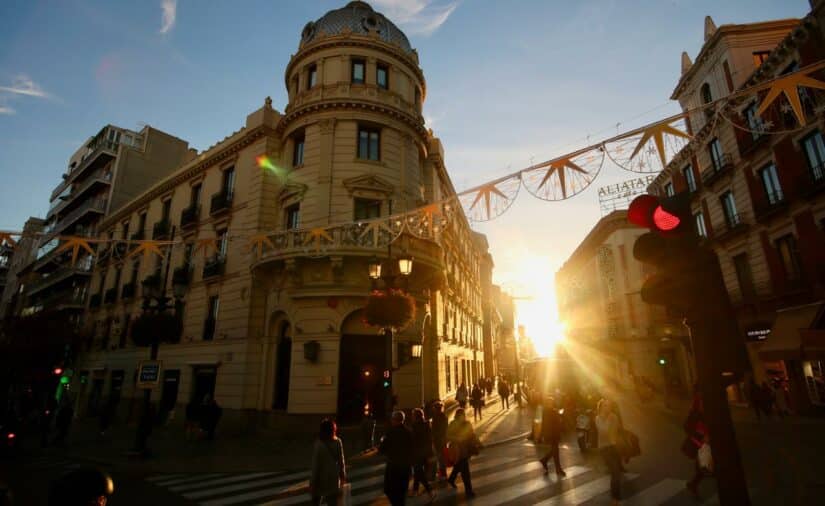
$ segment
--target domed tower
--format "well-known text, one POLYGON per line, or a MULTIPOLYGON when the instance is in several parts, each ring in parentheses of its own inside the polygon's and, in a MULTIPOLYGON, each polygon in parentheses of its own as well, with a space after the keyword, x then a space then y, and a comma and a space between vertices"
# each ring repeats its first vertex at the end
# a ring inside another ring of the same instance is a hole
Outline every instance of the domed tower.
POLYGON ((283 77, 290 100, 277 126, 280 144, 268 150, 279 166, 277 182, 268 193, 270 210, 264 212, 275 228, 291 232, 253 266, 256 281, 264 285, 266 305, 260 314, 265 317, 264 384, 262 399, 272 398, 274 407, 292 414, 337 412, 339 419, 361 418, 366 403, 380 416, 386 404, 381 373, 390 367, 388 349, 397 368, 392 387, 401 407, 419 405, 423 394, 429 399, 439 395, 437 338, 425 343, 422 360, 404 363, 403 355, 437 324, 428 311, 439 279, 443 279, 444 263, 442 250, 435 242, 403 234, 391 243, 393 257, 413 257, 414 265, 406 287, 417 303, 417 320, 397 336, 391 347, 377 329, 364 325, 363 306, 373 284, 368 275, 368 266, 375 258, 388 262, 389 238, 380 229, 365 237, 363 222, 411 211, 454 191, 443 167, 440 143, 425 129, 421 110, 427 86, 415 51, 401 29, 364 2, 355 1, 304 26, 298 51, 290 60, 283 77))

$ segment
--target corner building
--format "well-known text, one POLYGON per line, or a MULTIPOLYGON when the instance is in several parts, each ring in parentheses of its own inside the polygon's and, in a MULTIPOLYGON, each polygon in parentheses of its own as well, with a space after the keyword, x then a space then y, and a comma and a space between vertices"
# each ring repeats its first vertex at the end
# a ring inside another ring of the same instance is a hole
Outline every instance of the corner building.
MULTIPOLYGON (((367 267, 372 258, 387 258, 387 244, 360 240, 359 221, 410 211, 456 194, 445 168, 442 143, 425 129, 421 109, 427 86, 415 51, 399 28, 364 2, 352 2, 304 26, 298 52, 289 60, 284 77, 290 100, 283 114, 273 109, 270 101, 247 117, 245 126, 201 154, 103 222, 102 237, 126 238, 126 230, 142 230, 154 239, 186 240, 172 249, 167 288, 169 294, 174 280, 188 287, 174 307, 184 326, 180 342, 160 345, 163 375, 152 397, 163 413, 181 418, 185 404, 212 394, 225 410, 226 422, 273 424, 286 415, 333 414, 346 423, 360 417, 366 401, 377 414, 383 411, 384 394, 377 380, 385 366, 385 343, 378 329, 364 325, 362 309, 372 286, 367 267), (274 249, 266 245, 259 256, 248 240, 253 235, 273 232, 274 249), (329 234, 319 238, 311 235, 320 226, 329 234)), ((414 264, 408 287, 417 304, 416 321, 394 337, 392 388, 401 409, 419 405, 422 401, 450 395, 461 381, 471 381, 485 374, 480 262, 487 256, 486 241, 474 241, 466 217, 457 209, 436 242, 403 234, 392 243, 392 253, 413 256, 414 264), (422 358, 407 359, 413 343, 423 345, 422 358)), ((105 302, 88 310, 93 338, 80 366, 79 410, 91 409, 107 396, 120 395, 124 412, 139 404, 135 380, 138 361, 149 357, 147 348, 136 348, 129 337, 131 321, 142 312, 142 284, 161 282, 166 262, 158 257, 111 255, 99 257, 92 282, 105 302)))

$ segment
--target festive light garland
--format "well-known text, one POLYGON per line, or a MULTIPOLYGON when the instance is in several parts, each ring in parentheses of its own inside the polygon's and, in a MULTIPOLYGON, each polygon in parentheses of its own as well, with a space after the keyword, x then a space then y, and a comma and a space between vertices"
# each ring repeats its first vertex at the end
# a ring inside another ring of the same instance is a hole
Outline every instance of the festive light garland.
MULTIPOLYGON (((522 186, 533 196, 546 201, 564 201, 584 191, 598 177, 607 157, 621 169, 638 173, 657 173, 665 169, 678 153, 681 157, 693 154, 687 123, 689 115, 713 111, 713 122, 710 128, 715 129, 720 118, 738 129, 760 135, 790 133, 806 128, 805 100, 800 96, 800 88, 804 88, 807 100, 818 104, 814 112, 818 117, 825 114, 825 83, 810 75, 825 68, 825 59, 802 69, 732 93, 727 96, 612 137, 541 163, 524 168, 414 210, 385 217, 304 229, 265 232, 255 229, 249 235, 233 233, 227 240, 245 239, 245 251, 260 260, 272 252, 291 250, 310 256, 326 256, 331 247, 343 245, 380 248, 406 233, 419 238, 438 241, 459 205, 470 222, 491 221, 506 212, 515 201, 522 186), (755 98, 759 105, 756 114, 760 120, 747 125, 733 115, 742 116, 736 110, 746 98, 755 98), (777 123, 787 124, 790 114, 798 127, 779 129, 777 123), (781 95, 786 103, 777 102, 781 95)), ((123 260, 140 255, 147 259, 153 255, 163 257, 165 248, 193 244, 193 255, 202 251, 204 259, 219 251, 218 237, 166 241, 162 240, 99 239, 79 236, 59 236, 60 245, 54 251, 55 255, 71 250, 73 267, 81 251, 90 254, 111 254, 123 260), (126 244, 123 254, 109 245, 126 244)), ((26 234, 14 231, 0 231, 0 246, 13 250, 26 235, 41 237, 46 233, 26 234)), ((278 167, 265 155, 255 159, 260 168, 279 173, 278 167)))

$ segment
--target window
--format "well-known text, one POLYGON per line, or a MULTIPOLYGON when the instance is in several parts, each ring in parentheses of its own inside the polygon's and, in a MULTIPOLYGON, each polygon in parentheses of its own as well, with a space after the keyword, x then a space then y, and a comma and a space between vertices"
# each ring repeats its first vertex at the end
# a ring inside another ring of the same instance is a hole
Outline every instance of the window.
POLYGON ((316 86, 317 82, 317 67, 314 63, 308 67, 307 82, 307 89, 310 89, 316 86))
POLYGON ((135 261, 132 265, 131 275, 130 279, 130 283, 136 284, 138 278, 140 262, 139 261, 135 261))
POLYGON ((720 142, 718 138, 714 138, 709 144, 708 149, 709 149, 709 153, 713 166, 716 171, 720 171, 722 169, 724 162, 724 157, 720 142))
POLYGON ((294 145, 293 148, 293 167, 297 167, 303 165, 304 161, 304 156, 305 136, 303 131, 302 131, 295 134, 293 138, 294 145))
POLYGON ((753 140, 759 139, 764 133, 764 124, 761 118, 757 113, 757 104, 754 102, 746 108, 744 112, 748 128, 751 132, 753 140))
POLYGON ((224 194, 229 195, 233 193, 234 188, 234 184, 235 174, 234 167, 231 167, 223 171, 223 178, 222 189, 224 194))
POLYGON ((228 248, 228 234, 226 228, 217 232, 217 239, 218 245, 217 252, 221 258, 225 258, 228 248))
POLYGON ((113 288, 117 290, 119 288, 122 274, 122 269, 121 267, 117 267, 115 271, 115 277, 114 281, 113 288))
POLYGON ((795 237, 791 233, 780 238, 776 242, 776 247, 780 256, 784 271, 788 280, 798 280, 801 276, 801 272, 797 248, 795 237))
POLYGON ((285 229, 290 230, 297 229, 299 226, 299 222, 300 204, 296 203, 289 206, 285 209, 285 229))
POLYGON ((297 74, 293 77, 292 82, 292 86, 293 92, 297 94, 299 90, 299 78, 297 74))
POLYGON ((664 189, 665 195, 668 197, 674 196, 675 193, 674 190, 672 182, 669 182, 665 184, 664 189))
POLYGON ((144 233, 146 226, 147 214, 148 213, 144 212, 139 215, 138 229, 135 232, 142 235, 144 233))
POLYGON ((381 201, 379 200, 356 198, 354 201, 354 220, 365 220, 381 217, 381 201))
POLYGON ((351 82, 354 84, 364 84, 365 80, 365 61, 361 59, 352 59, 351 78, 351 82))
POLYGON ((682 173, 686 182, 689 192, 695 192, 697 189, 696 183, 693 171, 692 165, 688 165, 682 169, 682 173))
POLYGON ((737 278, 741 293, 743 298, 751 298, 755 293, 750 265, 746 254, 742 253, 733 257, 733 261, 737 278))
POLYGON ((811 175, 815 181, 821 181, 825 176, 825 145, 821 131, 817 131, 806 137, 802 141, 802 145, 805 152, 807 161, 811 175))
POLYGON ((358 158, 363 159, 376 161, 380 160, 380 131, 376 129, 372 129, 363 127, 359 127, 358 136, 358 158))
POLYGON ((739 217, 736 208, 735 201, 731 192, 727 191, 720 196, 720 200, 728 227, 731 228, 739 224, 739 217))
POLYGON ((778 178, 775 165, 772 163, 760 170, 760 178, 762 182, 768 202, 771 204, 775 204, 783 200, 783 195, 778 178))
POLYGON ((205 323, 204 334, 203 336, 204 340, 212 340, 214 337, 215 328, 219 310, 219 296, 210 296, 208 304, 208 317, 205 323))
POLYGON ((191 242, 186 242, 184 248, 183 261, 185 266, 191 266, 192 262, 192 258, 194 250, 194 244, 191 242))
POLYGON ((122 239, 125 240, 129 239, 128 235, 129 233, 129 222, 127 221, 122 224, 122 239))
POLYGON ((168 199, 162 202, 162 212, 161 221, 166 223, 169 219, 171 207, 171 199, 168 199))
POLYGON ((385 89, 389 89, 388 76, 389 74, 387 65, 382 64, 378 63, 376 69, 376 84, 380 87, 385 89))
POLYGON ((694 218, 695 226, 697 234, 701 237, 707 237, 707 232, 704 219, 704 216, 702 212, 698 212, 694 214, 694 218))
POLYGON ((753 59, 754 67, 758 68, 766 61, 770 54, 770 51, 756 51, 752 53, 753 59))
POLYGON ((202 184, 196 184, 191 187, 190 194, 190 204, 192 208, 199 206, 200 202, 202 188, 202 184))
POLYGON ((446 379, 445 377, 446 387, 447 392, 452 390, 451 371, 451 360, 449 356, 445 356, 445 371, 446 379))
POLYGON ((709 84, 705 82, 702 86, 700 91, 701 95, 702 103, 707 104, 712 103, 713 99, 709 84))

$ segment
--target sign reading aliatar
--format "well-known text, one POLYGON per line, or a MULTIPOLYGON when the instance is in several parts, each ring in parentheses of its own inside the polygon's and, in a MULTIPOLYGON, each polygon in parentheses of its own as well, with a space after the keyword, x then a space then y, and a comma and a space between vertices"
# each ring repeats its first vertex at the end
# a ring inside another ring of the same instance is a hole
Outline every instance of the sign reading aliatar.
POLYGON ((620 183, 604 186, 598 188, 598 197, 601 199, 609 199, 615 197, 619 198, 624 197, 638 193, 645 192, 648 186, 654 181, 656 176, 652 174, 624 181, 620 183))

